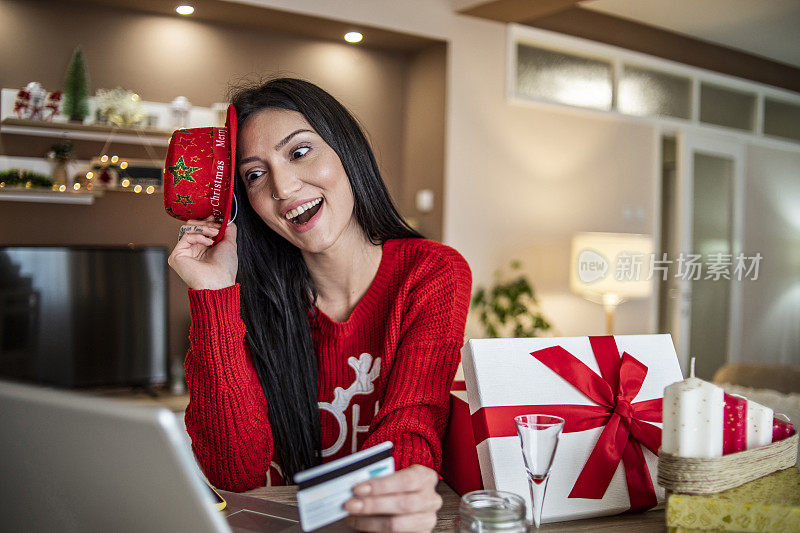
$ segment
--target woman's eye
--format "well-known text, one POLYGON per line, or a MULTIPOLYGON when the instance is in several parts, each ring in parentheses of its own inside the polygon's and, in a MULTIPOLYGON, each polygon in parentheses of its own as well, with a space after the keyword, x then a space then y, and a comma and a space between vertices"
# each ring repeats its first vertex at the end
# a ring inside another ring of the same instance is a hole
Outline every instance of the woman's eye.
POLYGON ((309 147, 298 147, 293 150, 291 154, 291 159, 297 159, 305 155, 310 149, 309 147))
POLYGON ((263 171, 255 170, 245 173, 244 177, 246 182, 249 183, 257 179, 263 175, 263 171))

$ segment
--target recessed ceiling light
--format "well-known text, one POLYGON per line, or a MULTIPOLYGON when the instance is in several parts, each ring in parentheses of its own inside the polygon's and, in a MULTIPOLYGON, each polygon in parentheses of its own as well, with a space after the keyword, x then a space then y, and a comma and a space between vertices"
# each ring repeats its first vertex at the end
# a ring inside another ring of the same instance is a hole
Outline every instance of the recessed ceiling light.
POLYGON ((344 37, 344 39, 348 42, 352 43, 356 43, 360 42, 363 38, 362 34, 358 32, 348 32, 344 37))
POLYGON ((182 15, 191 15, 194 11, 194 7, 190 5, 181 5, 177 7, 176 8, 176 12, 182 15))

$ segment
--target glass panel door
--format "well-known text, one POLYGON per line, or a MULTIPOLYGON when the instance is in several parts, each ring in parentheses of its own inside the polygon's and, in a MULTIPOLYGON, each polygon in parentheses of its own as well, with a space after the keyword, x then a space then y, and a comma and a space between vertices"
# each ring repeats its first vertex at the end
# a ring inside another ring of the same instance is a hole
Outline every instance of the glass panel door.
POLYGON ((737 349, 740 314, 740 285, 732 283, 736 254, 741 252, 743 213, 742 203, 744 150, 740 143, 719 138, 684 132, 677 137, 677 161, 671 207, 664 212, 664 240, 670 263, 669 279, 665 281, 667 299, 661 308, 666 319, 662 321, 673 336, 684 373, 688 370, 689 357, 696 357, 696 377, 710 380, 718 369, 731 359, 737 349))
POLYGON ((730 288, 730 274, 732 263, 732 208, 734 160, 728 156, 694 151, 693 156, 693 228, 692 232, 693 254, 699 257, 701 264, 697 277, 686 267, 688 261, 680 262, 685 266, 681 275, 691 277, 691 313, 689 349, 690 356, 696 358, 696 376, 709 381, 718 368, 727 362, 729 326, 730 288), (727 264, 727 272, 723 269, 727 264))

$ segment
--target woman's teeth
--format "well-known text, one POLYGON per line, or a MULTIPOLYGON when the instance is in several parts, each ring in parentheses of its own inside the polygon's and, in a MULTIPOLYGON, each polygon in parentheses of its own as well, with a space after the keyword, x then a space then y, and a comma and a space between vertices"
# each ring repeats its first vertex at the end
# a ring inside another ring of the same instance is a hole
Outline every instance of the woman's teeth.
POLYGON ((290 221, 295 218, 314 207, 322 202, 322 198, 317 198, 298 207, 285 214, 286 219, 290 221))

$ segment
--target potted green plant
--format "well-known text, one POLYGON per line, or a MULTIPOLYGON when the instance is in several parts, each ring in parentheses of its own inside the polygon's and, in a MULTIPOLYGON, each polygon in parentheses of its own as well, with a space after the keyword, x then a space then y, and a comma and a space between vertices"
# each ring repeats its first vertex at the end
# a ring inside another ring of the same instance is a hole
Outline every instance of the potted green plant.
POLYGON ((552 326, 542 313, 535 295, 533 287, 521 270, 521 264, 515 260, 511 264, 512 276, 504 279, 502 271, 496 272, 494 284, 489 288, 478 287, 471 301, 471 307, 476 313, 485 331, 486 336, 490 338, 507 337, 532 337, 541 336, 551 330, 552 326))

